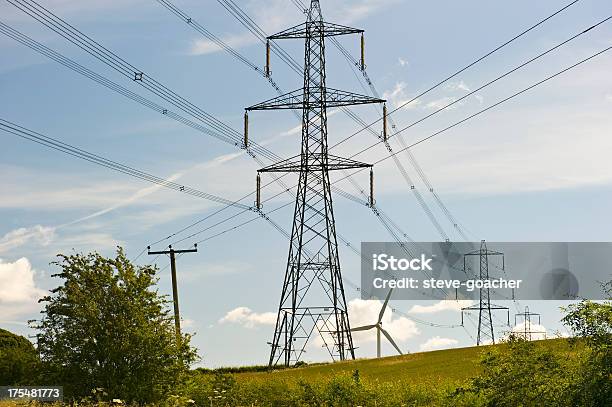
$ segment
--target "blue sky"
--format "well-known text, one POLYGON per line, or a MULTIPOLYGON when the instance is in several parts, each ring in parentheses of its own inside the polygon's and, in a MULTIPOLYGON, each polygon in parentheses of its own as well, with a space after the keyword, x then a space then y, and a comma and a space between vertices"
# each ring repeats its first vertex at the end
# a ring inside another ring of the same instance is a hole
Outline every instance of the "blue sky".
MULTIPOLYGON (((612 101, 611 55, 605 54, 536 89, 412 149, 438 194, 475 241, 611 241, 612 168, 609 160, 612 101)), ((0 155, 0 327, 31 335, 22 322, 37 315, 36 297, 59 283, 50 277, 55 253, 97 250, 110 256, 118 244, 134 259, 144 247, 213 212, 214 203, 150 185, 2 133, 0 155)), ((134 167, 233 200, 253 191, 257 164, 235 148, 153 112, 0 35, 0 117, 134 167)), ((473 2, 378 0, 323 0, 321 8, 329 21, 365 28, 368 74, 393 108, 564 5, 558 1, 473 2)), ((180 296, 186 330, 197 333, 194 339, 207 366, 265 363, 282 281, 289 242, 266 222, 258 221, 200 244, 200 253, 179 258, 180 296)), ((155 1, 41 0, 42 4, 159 81, 240 132, 244 107, 274 97, 274 92, 262 78, 210 44, 155 1)), ((401 128, 612 14, 609 1, 582 0, 546 24, 392 116, 401 128)), ((416 141, 612 44, 612 25, 607 23, 472 97, 402 134, 407 143, 416 141)), ((440 239, 391 160, 376 167, 377 203, 416 241, 440 239)), ((184 0, 174 3, 259 66, 264 62, 264 47, 215 1, 184 0)), ((158 99, 1 0, 0 21, 148 98, 158 99)), ((471 345, 474 328, 468 321, 466 329, 432 328, 389 311, 384 324, 406 351, 471 345)), ((298 153, 295 116, 281 112, 258 112, 251 115, 251 138, 259 142, 272 139, 267 147, 285 158, 298 153)), ((338 232, 354 243, 392 240, 369 209, 337 196, 334 201, 338 232)), ((251 0, 238 2, 269 34, 300 22, 304 19, 291 2, 251 0)), ((393 308, 426 321, 452 325, 459 321, 458 304, 418 304, 395 300, 393 308)), ((334 47, 328 46, 328 86, 364 93, 346 61, 334 47)), ((380 303, 356 300, 360 294, 347 282, 353 325, 373 322, 380 303)), ((526 305, 543 315, 543 323, 550 333, 562 330, 558 303, 523 302, 509 305, 513 311, 526 305)), ((346 115, 331 113, 329 137, 332 144, 359 128, 346 115)), ((273 79, 286 91, 301 87, 301 79, 273 56, 273 79)), ((341 261, 346 281, 359 282, 359 257, 341 247, 341 261)), ((365 131, 337 149, 337 154, 350 155, 375 142, 365 131)), ((415 184, 452 238, 458 238, 422 182, 415 184)), ((254 216, 246 213, 180 244, 186 246, 254 216)), ((368 333, 356 337, 360 358, 375 355, 375 335, 368 333)), ((292 206, 272 214, 274 220, 289 230, 292 206)), ((303 43, 285 41, 281 45, 301 62, 303 43)), ((353 109, 368 123, 380 117, 372 106, 353 109)), ((380 146, 357 158, 371 163, 386 155, 380 146)), ((233 209, 190 230, 195 232, 240 211, 233 209)), ((344 37, 340 42, 357 57, 358 37, 344 37)), ((170 294, 168 270, 160 274, 161 291, 170 294)), ((288 202, 281 196, 265 205, 267 211, 288 202)), ((414 180, 419 178, 404 155, 399 155, 414 180)), ((366 173, 355 176, 362 188, 368 182, 366 173)), ((322 357, 315 348, 306 359, 315 360, 322 357)), ((344 190, 354 193, 350 182, 338 183, 344 190)), ((264 189, 264 200, 279 189, 264 189)), ((166 267, 168 259, 158 258, 159 267, 166 267)), ((139 263, 154 260, 141 255, 139 263)))

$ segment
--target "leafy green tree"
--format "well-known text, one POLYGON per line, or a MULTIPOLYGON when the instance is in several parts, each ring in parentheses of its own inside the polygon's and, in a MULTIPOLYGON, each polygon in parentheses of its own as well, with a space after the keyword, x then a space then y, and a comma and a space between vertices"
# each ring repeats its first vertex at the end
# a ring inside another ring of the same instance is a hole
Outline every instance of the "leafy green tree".
POLYGON ((612 281, 602 285, 603 290, 609 300, 597 303, 588 300, 584 300, 577 304, 573 304, 565 308, 566 314, 562 321, 572 330, 576 338, 575 342, 587 344, 586 349, 579 367, 580 372, 575 383, 575 404, 583 406, 612 406, 612 301, 612 281))
POLYGON ((40 330, 39 347, 41 358, 46 367, 48 380, 63 383, 66 396, 76 398, 91 395, 93 389, 103 389, 108 398, 145 403, 157 401, 172 393, 197 357, 195 350, 190 345, 190 335, 176 337, 169 309, 169 300, 157 292, 156 268, 151 266, 134 266, 126 257, 122 249, 118 248, 116 258, 106 258, 97 253, 67 255, 59 255, 60 260, 54 263, 62 270, 53 276, 63 279, 63 283, 40 301, 45 303, 42 318, 36 326, 40 330))
POLYGON ((0 329, 0 385, 32 384, 37 374, 39 361, 37 352, 31 342, 24 337, 12 333, 4 329, 0 329))

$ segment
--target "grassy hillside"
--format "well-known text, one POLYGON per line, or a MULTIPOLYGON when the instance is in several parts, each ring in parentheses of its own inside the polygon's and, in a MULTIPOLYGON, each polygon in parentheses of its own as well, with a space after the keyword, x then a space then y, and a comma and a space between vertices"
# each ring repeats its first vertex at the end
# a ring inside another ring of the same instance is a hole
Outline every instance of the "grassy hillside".
MULTIPOLYGON (((444 350, 375 359, 365 359, 325 364, 317 364, 296 368, 269 370, 265 367, 246 367, 211 370, 201 369, 194 371, 188 385, 180 392, 185 394, 183 402, 178 399, 173 402, 176 407, 193 405, 184 401, 191 398, 199 406, 254 406, 258 407, 295 406, 408 406, 431 406, 450 407, 475 405, 470 395, 459 404, 448 395, 481 372, 481 356, 490 346, 444 350), (355 371, 359 372, 358 379, 355 371)), ((540 347, 560 356, 562 360, 571 359, 575 349, 570 347, 565 338, 536 342, 536 348, 540 347)), ((16 403, 0 402, 0 407, 15 407, 16 403)), ((84 403, 83 406, 94 406, 95 403, 84 403)), ((493 346, 503 348, 509 345, 502 344, 493 346)))
MULTIPOLYGON (((400 381, 416 385, 423 384, 430 386, 438 384, 456 384, 476 375, 480 370, 480 355, 488 346, 452 349, 410 354, 401 356, 386 357, 379 359, 366 359, 326 364, 318 364, 298 368, 272 371, 268 372, 247 372, 234 374, 238 382, 280 380, 289 382, 298 380, 311 381, 316 381, 344 374, 349 374, 358 369, 361 377, 370 381, 391 382, 400 381)), ((553 339, 544 341, 538 341, 539 345, 558 351, 568 351, 567 341, 563 339, 553 339)), ((506 346, 502 344, 492 346, 506 346)))

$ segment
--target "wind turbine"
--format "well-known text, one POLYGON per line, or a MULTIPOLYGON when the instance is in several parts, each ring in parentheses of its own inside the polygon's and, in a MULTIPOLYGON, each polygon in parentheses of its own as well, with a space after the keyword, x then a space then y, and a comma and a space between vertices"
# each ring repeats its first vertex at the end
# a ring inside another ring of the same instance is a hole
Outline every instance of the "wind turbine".
POLYGON ((377 358, 381 358, 381 333, 386 337, 388 341, 392 344, 399 354, 402 355, 403 353, 394 341, 390 335, 382 326, 382 319, 384 314, 391 295, 393 290, 394 289, 390 289, 388 294, 380 311, 377 322, 374 324, 357 327, 350 330, 354 332, 359 331, 365 331, 376 328, 377 332, 377 358))

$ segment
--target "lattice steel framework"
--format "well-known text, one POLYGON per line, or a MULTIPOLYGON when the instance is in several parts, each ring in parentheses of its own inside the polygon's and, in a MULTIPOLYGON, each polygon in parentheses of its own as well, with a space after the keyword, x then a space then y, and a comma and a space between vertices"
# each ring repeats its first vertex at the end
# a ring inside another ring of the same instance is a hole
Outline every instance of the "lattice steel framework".
POLYGON ((515 326, 517 326, 517 319, 522 318, 524 326, 523 325, 523 330, 519 332, 514 332, 526 340, 531 341, 533 333, 534 334, 542 335, 545 340, 546 338, 547 331, 537 330, 532 330, 532 317, 537 316, 538 320, 538 326, 541 326, 541 314, 537 313, 530 312, 529 307, 526 305, 524 313, 515 314, 515 326))
POLYGON ((305 39, 305 55, 303 88, 250 107, 245 110, 302 109, 301 154, 261 169, 257 172, 299 172, 299 182, 296 196, 291 238, 286 270, 269 361, 270 365, 283 364, 287 366, 301 359, 313 334, 317 335, 333 360, 354 358, 354 351, 341 273, 330 185, 329 171, 371 167, 371 165, 328 154, 327 108, 332 107, 385 102, 378 99, 326 87, 325 52, 325 37, 363 33, 363 30, 323 22, 319 0, 311 0, 306 22, 269 37, 268 40, 295 39, 305 39))
MULTIPOLYGON (((492 310, 506 310, 508 314, 508 326, 509 324, 509 308, 507 307, 491 304, 490 299, 490 288, 481 288, 479 291, 479 302, 478 306, 473 306, 462 308, 462 325, 463 323, 463 312, 468 311, 479 311, 479 315, 477 341, 477 345, 486 344, 495 344, 495 338, 494 327, 492 317, 492 310)), ((464 270, 467 270, 467 259, 473 256, 479 256, 479 273, 478 278, 482 281, 489 280, 489 257, 501 256, 502 260, 502 271, 504 268, 504 254, 500 252, 488 250, 486 243, 483 239, 480 249, 464 255, 464 270)))

